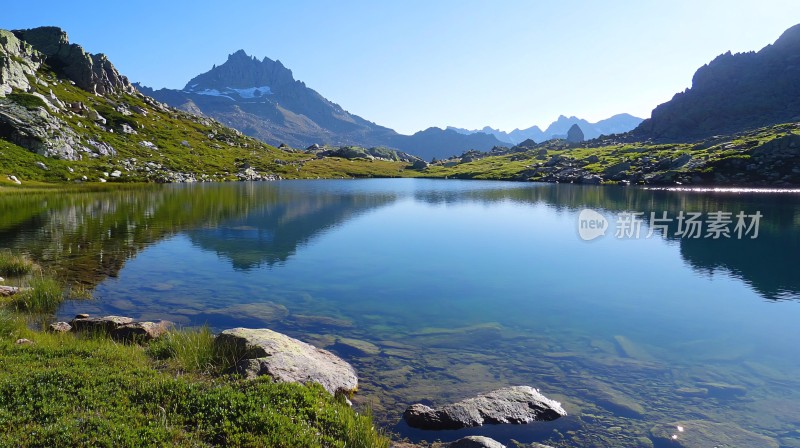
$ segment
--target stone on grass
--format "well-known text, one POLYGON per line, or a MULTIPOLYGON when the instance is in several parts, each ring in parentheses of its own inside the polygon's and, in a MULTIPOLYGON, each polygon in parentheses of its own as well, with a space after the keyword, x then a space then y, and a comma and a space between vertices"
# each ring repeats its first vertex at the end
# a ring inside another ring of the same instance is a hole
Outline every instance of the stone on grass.
POLYGON ((65 322, 58 322, 50 324, 48 330, 53 333, 65 333, 71 331, 72 327, 69 323, 65 322))
POLYGON ((133 323, 133 319, 129 317, 116 316, 94 317, 77 317, 85 315, 77 315, 70 323, 75 332, 85 332, 110 333, 125 324, 133 323))
POLYGON ((124 341, 134 341, 138 342, 145 341, 152 341, 166 334, 173 325, 173 322, 163 320, 158 322, 149 322, 151 321, 125 323, 112 330, 110 334, 113 339, 124 341))

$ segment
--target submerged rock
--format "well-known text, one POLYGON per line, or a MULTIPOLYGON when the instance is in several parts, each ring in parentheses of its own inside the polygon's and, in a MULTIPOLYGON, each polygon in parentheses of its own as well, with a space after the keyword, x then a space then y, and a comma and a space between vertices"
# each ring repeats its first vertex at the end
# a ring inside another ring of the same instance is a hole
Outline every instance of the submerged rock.
POLYGON ((341 393, 349 394, 356 391, 358 386, 358 379, 355 371, 349 363, 329 352, 285 335, 268 329, 256 329, 237 328, 223 331, 215 340, 216 349, 233 354, 237 359, 242 359, 236 366, 237 371, 249 378, 267 375, 280 382, 317 383, 332 394, 341 393))
POLYGON ((590 394, 594 396, 599 405, 618 415, 629 418, 641 418, 646 412, 643 406, 634 398, 629 395, 600 382, 593 381, 588 383, 591 387, 590 394))
POLYGON ((689 420, 657 425, 650 430, 653 441, 664 446, 683 448, 730 447, 745 447, 778 448, 779 444, 776 440, 744 429, 731 423, 717 423, 700 420, 689 420))
POLYGON ((404 420, 412 427, 423 429, 456 429, 479 426, 486 424, 500 424, 504 423, 523 424, 535 421, 550 421, 568 415, 559 403, 546 397, 530 386, 515 386, 497 390, 436 409, 431 408, 422 404, 415 404, 406 409, 403 415, 404 420))
POLYGON ((374 344, 367 341, 351 338, 343 338, 345 337, 336 339, 337 343, 347 347, 356 351, 363 355, 376 355, 380 354, 380 348, 374 344))
POLYGON ((447 445, 447 448, 507 448, 502 444, 493 439, 482 436, 468 436, 451 443, 447 445))
POLYGON ((707 389, 709 396, 713 396, 717 398, 721 398, 725 399, 739 397, 743 396, 747 393, 747 389, 743 386, 723 383, 711 382, 704 382, 699 384, 703 388, 707 389))

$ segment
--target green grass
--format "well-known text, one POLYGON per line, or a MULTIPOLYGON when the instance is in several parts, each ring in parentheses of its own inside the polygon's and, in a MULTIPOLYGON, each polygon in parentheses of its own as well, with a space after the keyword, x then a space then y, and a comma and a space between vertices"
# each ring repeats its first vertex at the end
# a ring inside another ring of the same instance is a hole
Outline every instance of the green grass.
POLYGON ((215 351, 212 332, 206 327, 175 331, 148 346, 118 343, 103 335, 57 334, 34 331, 27 326, 27 313, 53 312, 66 294, 57 281, 38 273, 27 279, 29 289, 7 299, 0 307, 0 446, 31 447, 71 446, 112 447, 292 447, 389 448, 389 439, 374 427, 370 412, 359 414, 349 407, 342 397, 334 397, 318 385, 274 383, 268 378, 247 380, 235 375, 224 375, 231 357, 215 351), (31 345, 15 345, 17 337, 33 341, 31 345))
POLYGON ((35 264, 27 256, 15 254, 8 250, 0 250, 0 275, 9 276, 18 276, 30 273, 34 270, 35 264))
POLYGON ((0 446, 63 446, 123 447, 166 446, 319 447, 388 447, 388 439, 374 429, 370 414, 360 415, 316 385, 276 384, 265 379, 250 381, 227 377, 206 380, 157 371, 143 348, 133 345, 121 345, 106 339, 79 339, 69 334, 56 335, 28 332, 21 335, 34 341, 33 345, 19 347, 9 340, 0 342, 0 446))
POLYGON ((29 280, 27 289, 19 292, 11 297, 10 303, 16 310, 34 313, 53 313, 64 300, 64 290, 61 284, 55 279, 40 274, 34 276, 29 280))
POLYGON ((42 107, 42 108, 46 107, 44 100, 34 95, 26 93, 20 92, 14 92, 7 96, 11 101, 15 102, 20 105, 29 109, 36 109, 42 107))

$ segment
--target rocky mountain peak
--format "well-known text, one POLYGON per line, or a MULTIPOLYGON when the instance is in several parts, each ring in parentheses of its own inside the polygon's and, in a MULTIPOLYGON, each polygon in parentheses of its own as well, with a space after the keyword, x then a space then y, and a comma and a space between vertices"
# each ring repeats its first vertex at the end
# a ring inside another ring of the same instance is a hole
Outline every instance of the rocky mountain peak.
POLYGON ((27 43, 46 57, 46 63, 58 72, 72 80, 79 87, 87 91, 99 94, 104 94, 114 92, 127 92, 131 93, 135 90, 126 77, 122 76, 104 54, 92 54, 87 52, 79 45, 70 43, 66 32, 57 27, 37 27, 39 28, 12 31, 17 38, 27 43))
POLYGON ((274 91, 291 85, 295 83, 292 72, 279 61, 274 61, 265 57, 262 61, 250 56, 243 50, 239 50, 229 55, 226 63, 214 67, 209 71, 197 76, 188 82, 184 90, 192 91, 212 89, 216 90, 233 89, 243 89, 266 86, 274 91))

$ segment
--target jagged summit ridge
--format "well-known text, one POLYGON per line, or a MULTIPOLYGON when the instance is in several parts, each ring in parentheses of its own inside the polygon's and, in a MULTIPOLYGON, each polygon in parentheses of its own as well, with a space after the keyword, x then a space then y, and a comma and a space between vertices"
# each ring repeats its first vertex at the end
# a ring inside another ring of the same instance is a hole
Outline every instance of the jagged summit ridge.
POLYGON ((247 134, 277 146, 284 143, 294 147, 307 147, 314 144, 363 146, 368 147, 391 147, 429 159, 434 157, 441 158, 461 153, 469 149, 487 150, 502 143, 496 137, 483 135, 465 136, 452 131, 433 128, 408 136, 398 134, 394 131, 351 113, 294 78, 292 72, 279 61, 266 58, 260 60, 247 54, 243 49, 228 55, 226 62, 190 80, 183 90, 157 89, 137 86, 141 92, 180 109, 212 117, 247 134))
POLYGON ((230 54, 224 64, 214 67, 209 71, 193 78, 188 82, 184 90, 189 91, 237 89, 244 89, 260 87, 268 87, 273 90, 285 88, 296 83, 291 70, 285 67, 279 60, 274 61, 266 57, 262 60, 249 56, 243 49, 230 54))

